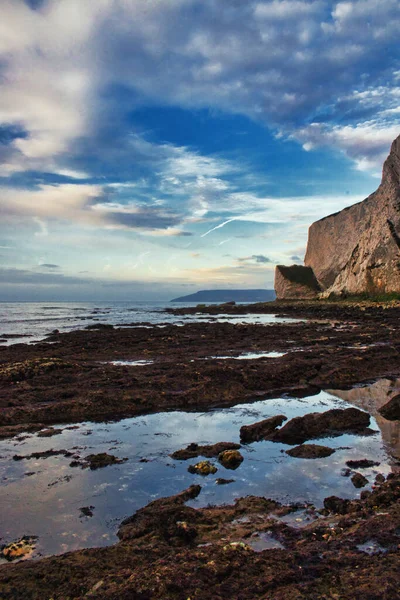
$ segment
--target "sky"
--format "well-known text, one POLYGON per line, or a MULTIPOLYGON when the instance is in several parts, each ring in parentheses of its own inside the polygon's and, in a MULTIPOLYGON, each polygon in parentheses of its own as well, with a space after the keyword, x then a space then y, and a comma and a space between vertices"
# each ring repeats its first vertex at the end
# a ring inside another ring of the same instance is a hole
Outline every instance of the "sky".
POLYGON ((400 2, 396 0, 254 0, 0 0, 0 301, 93 300, 166 300, 202 289, 272 288, 275 264, 302 264, 310 223, 365 198, 379 186, 382 165, 393 139, 400 134, 400 2))

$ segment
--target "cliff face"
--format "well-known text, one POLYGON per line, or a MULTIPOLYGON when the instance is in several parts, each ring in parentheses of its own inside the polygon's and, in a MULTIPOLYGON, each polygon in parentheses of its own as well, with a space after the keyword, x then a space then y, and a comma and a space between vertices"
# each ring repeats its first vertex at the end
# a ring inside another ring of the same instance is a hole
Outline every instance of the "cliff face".
MULTIPOLYGON (((400 291, 400 136, 393 142, 390 153, 383 166, 382 182, 376 192, 363 201, 314 223, 310 227, 305 261, 305 265, 312 269, 324 295, 346 293, 373 293, 400 291)), ((277 297, 288 297, 280 294, 277 289, 277 297)))

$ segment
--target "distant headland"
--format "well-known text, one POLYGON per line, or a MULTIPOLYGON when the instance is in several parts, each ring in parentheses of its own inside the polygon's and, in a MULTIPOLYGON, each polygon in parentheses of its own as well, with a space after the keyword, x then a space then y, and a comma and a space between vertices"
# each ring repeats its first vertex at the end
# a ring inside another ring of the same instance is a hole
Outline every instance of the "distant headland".
POLYGON ((195 293, 173 299, 171 302, 223 302, 266 302, 275 300, 276 295, 274 290, 264 289, 246 289, 242 290, 234 289, 222 289, 218 290, 201 290, 195 293))

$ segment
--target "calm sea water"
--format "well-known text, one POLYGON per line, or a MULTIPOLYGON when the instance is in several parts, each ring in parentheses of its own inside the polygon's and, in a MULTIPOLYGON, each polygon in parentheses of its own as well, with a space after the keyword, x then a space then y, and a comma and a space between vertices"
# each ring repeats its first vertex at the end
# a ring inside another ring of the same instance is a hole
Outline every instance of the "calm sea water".
MULTIPOLYGON (((188 322, 217 320, 222 321, 265 324, 277 322, 290 322, 294 319, 284 319, 270 315, 219 315, 217 319, 202 314, 194 315, 174 315, 163 312, 166 307, 183 306, 181 303, 149 302, 88 302, 28 303, 0 303, 0 336, 17 335, 30 337, 13 338, 8 340, 3 338, 2 344, 21 342, 34 342, 42 339, 55 329, 63 332, 85 328, 88 324, 95 323, 112 324, 122 326, 133 325, 145 322, 154 325, 159 325, 176 323, 181 324, 188 322)), ((187 303, 185 306, 195 306, 196 303, 187 303)))

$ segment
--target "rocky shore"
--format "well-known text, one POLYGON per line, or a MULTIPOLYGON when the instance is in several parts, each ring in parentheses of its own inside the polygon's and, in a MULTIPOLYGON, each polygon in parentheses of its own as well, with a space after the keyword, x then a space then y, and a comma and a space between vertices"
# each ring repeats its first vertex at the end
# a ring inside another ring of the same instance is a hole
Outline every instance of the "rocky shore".
MULTIPOLYGON (((273 303, 245 306, 231 305, 174 310, 177 315, 194 309, 208 315, 257 313, 274 314, 302 320, 266 325, 235 324, 216 321, 159 327, 102 327, 62 334, 55 333, 36 345, 18 344, 0 348, 0 436, 5 438, 22 432, 40 430, 42 438, 58 434, 50 425, 95 420, 100 421, 176 409, 188 411, 229 406, 245 401, 288 395, 300 397, 331 389, 342 389, 348 395, 355 384, 400 377, 400 304, 307 302, 273 303), (271 353, 275 356, 246 359, 246 354, 271 353), (136 369, 117 361, 142 361, 136 369)), ((373 490, 362 490, 360 499, 348 500, 328 496, 320 513, 309 506, 286 506, 272 500, 250 496, 237 500, 234 505, 196 509, 184 503, 202 493, 198 484, 173 497, 156 500, 124 521, 119 529, 120 542, 107 548, 87 549, 34 561, 24 561, 0 566, 0 597, 5 599, 72 598, 138 599, 237 598, 312 599, 397 598, 398 590, 400 506, 400 481, 394 456, 392 473, 387 478, 378 474, 373 490)), ((314 460, 330 454, 325 447, 303 443, 323 435, 347 430, 350 416, 341 421, 334 410, 317 420, 309 414, 299 423, 279 417, 272 428, 264 423, 243 431, 243 441, 252 436, 256 440, 292 434, 289 444, 300 444, 292 455, 314 460), (302 435, 292 437, 294 429, 302 435)), ((228 452, 239 454, 236 445, 192 446, 183 449, 179 459, 200 456, 219 457, 228 452)), ((353 428, 367 434, 369 415, 350 408, 353 428)), ((391 420, 397 420, 398 402, 386 395, 391 420)))

